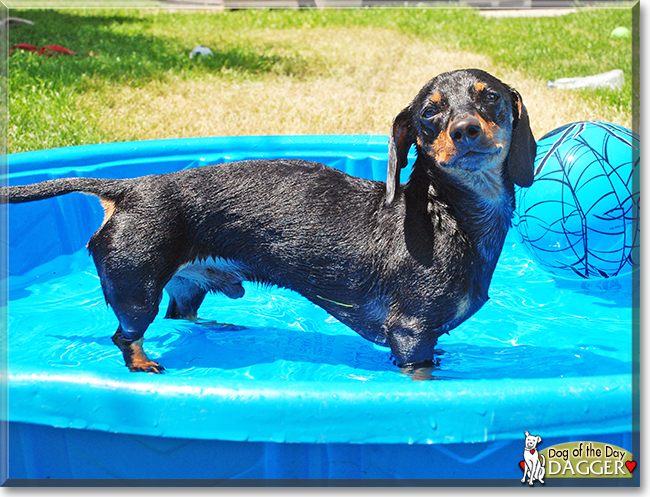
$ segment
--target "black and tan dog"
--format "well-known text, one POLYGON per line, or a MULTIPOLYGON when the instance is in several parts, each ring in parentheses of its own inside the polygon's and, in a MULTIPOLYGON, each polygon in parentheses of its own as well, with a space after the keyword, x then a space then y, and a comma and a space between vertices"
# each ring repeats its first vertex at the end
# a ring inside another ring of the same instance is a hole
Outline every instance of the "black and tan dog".
POLYGON ((167 174, 120 180, 69 178, 1 189, 0 202, 27 202, 78 191, 99 197, 105 209, 105 221, 88 243, 105 296, 121 324, 113 337, 131 371, 161 372, 163 367, 148 358, 143 349, 143 335, 156 315, 164 288, 170 295, 167 318, 194 319, 207 292, 220 292, 232 298, 243 297, 242 281, 255 281, 287 288, 300 293, 370 341, 389 347, 400 366, 430 365, 438 337, 472 316, 488 300, 488 287, 510 225, 514 207, 514 185, 531 185, 536 146, 520 94, 484 71, 473 69, 441 74, 427 83, 410 105, 394 118, 390 140, 387 183, 363 180, 318 163, 295 160, 255 160, 195 168, 167 174), (399 185, 399 170, 407 165, 407 153, 414 143, 418 154, 408 183, 399 185))

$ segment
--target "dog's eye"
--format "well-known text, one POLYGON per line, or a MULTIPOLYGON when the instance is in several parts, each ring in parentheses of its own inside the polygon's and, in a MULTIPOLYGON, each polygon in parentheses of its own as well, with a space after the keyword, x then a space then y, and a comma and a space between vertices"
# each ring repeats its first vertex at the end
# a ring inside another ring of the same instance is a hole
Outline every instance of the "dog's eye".
POLYGON ((500 95, 496 92, 488 92, 485 97, 485 99, 489 102, 496 102, 500 97, 500 95))
POLYGON ((430 119, 435 116, 438 112, 438 108, 435 106, 427 106, 422 112, 422 117, 426 119, 430 119))

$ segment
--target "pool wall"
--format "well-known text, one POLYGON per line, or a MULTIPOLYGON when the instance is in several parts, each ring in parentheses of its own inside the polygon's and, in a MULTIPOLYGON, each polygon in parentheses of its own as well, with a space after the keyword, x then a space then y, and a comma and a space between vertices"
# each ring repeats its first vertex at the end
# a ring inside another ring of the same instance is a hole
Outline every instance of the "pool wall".
MULTIPOLYGON (((380 444, 240 442, 131 435, 92 430, 60 429, 38 424, 10 423, 10 474, 14 485, 29 485, 34 483, 22 479, 62 479, 71 484, 96 484, 100 483, 69 480, 101 480, 102 485, 134 484, 122 481, 155 479, 166 485, 208 486, 217 485, 380 485, 384 486, 461 485, 485 485, 520 486, 522 472, 517 463, 522 459, 523 444, 519 438, 488 443, 420 444, 380 444)), ((625 448, 632 445, 631 436, 617 435, 588 435, 589 441, 599 441, 625 448)), ((585 439, 579 436, 569 437, 552 437, 545 440, 545 446, 585 439)), ((595 480, 591 485, 608 486, 607 481, 595 480)), ((57 482, 40 481, 43 486, 57 482)))

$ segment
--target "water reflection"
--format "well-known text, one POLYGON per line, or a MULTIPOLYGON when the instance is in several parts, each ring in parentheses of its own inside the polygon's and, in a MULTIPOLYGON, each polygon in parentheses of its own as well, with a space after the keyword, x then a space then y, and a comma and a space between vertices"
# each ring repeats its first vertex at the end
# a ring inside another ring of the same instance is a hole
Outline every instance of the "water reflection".
MULTIPOLYGON (((207 320, 196 323, 161 319, 167 302, 161 304, 161 313, 146 333, 145 348, 151 357, 166 366, 168 375, 183 377, 209 376, 215 382, 232 378, 261 381, 388 382, 522 378, 549 378, 627 374, 631 373, 631 284, 623 278, 584 282, 554 280, 539 272, 513 247, 506 247, 490 291, 491 300, 469 320, 439 340, 434 362, 422 368, 398 368, 392 361, 389 349, 370 343, 299 295, 285 290, 248 285, 244 298, 236 300, 209 295, 200 311, 207 320)), ((125 371, 119 351, 109 339, 117 327, 117 319, 106 306, 92 262, 84 251, 54 262, 13 284, 9 307, 9 364, 48 368, 81 367, 108 372, 125 371)))

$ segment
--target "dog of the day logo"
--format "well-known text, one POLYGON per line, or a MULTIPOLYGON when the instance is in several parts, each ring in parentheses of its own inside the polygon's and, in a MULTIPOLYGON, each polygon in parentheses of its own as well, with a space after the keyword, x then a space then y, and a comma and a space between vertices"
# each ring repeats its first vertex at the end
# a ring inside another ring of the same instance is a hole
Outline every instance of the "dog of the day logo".
POLYGON ((524 432, 525 438, 525 445, 523 454, 524 460, 519 463, 525 473, 521 481, 524 484, 528 476, 528 485, 533 486, 536 479, 539 483, 544 484, 544 476, 546 471, 545 464, 546 459, 538 450, 538 445, 542 443, 542 438, 539 436, 531 435, 528 431, 524 432))
POLYGON ((637 465, 631 453, 615 445, 601 442, 583 441, 567 442, 539 450, 538 446, 542 443, 542 438, 525 432, 525 439, 523 455, 525 459, 519 463, 524 473, 521 483, 525 483, 528 477, 528 485, 533 486, 535 481, 544 484, 544 479, 563 478, 632 478, 637 465))

